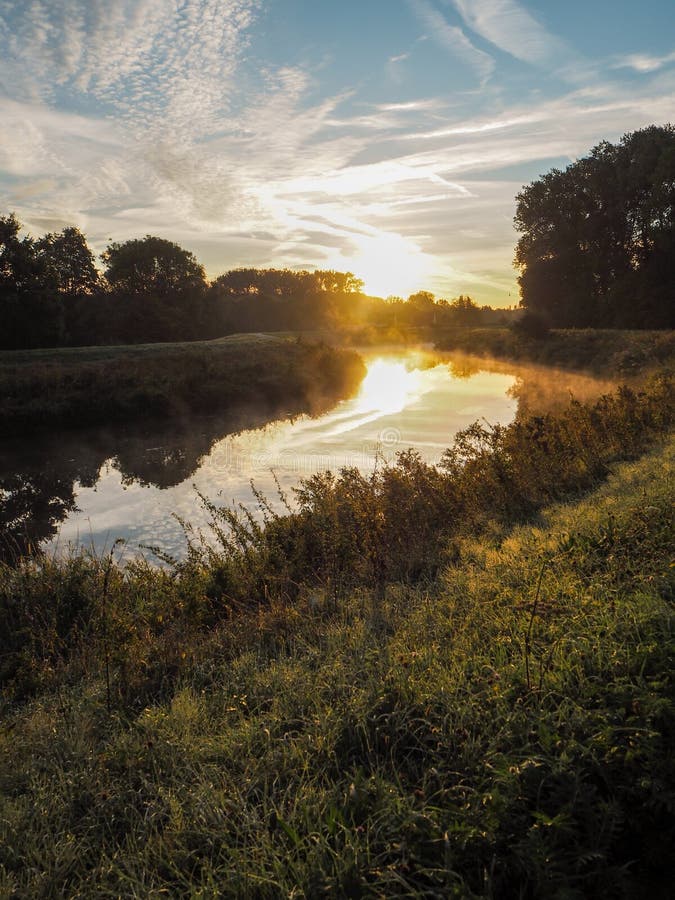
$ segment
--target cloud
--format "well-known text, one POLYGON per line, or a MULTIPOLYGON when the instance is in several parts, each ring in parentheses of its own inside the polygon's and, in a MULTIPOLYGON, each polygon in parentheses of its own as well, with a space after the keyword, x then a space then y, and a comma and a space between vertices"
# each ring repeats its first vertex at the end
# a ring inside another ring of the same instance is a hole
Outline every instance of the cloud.
MULTIPOLYGON (((212 276, 233 265, 331 265, 353 269, 369 247, 436 261, 436 277, 423 285, 444 295, 474 290, 479 301, 515 302, 512 271, 514 198, 522 183, 585 152, 602 138, 614 139, 628 130, 671 118, 675 76, 663 57, 630 57, 615 62, 645 72, 641 79, 599 77, 557 97, 539 93, 538 86, 510 101, 506 82, 472 94, 414 92, 415 57, 398 67, 409 81, 404 92, 387 86, 370 95, 346 81, 326 94, 318 80, 322 73, 291 63, 263 68, 247 60, 251 26, 262 5, 256 0, 76 0, 0 0, 0 168, 10 176, 0 181, 0 204, 15 211, 30 229, 78 224, 98 251, 108 242, 153 232, 179 242, 203 260, 212 276)), ((514 2, 454 0, 477 35, 532 62, 560 44, 514 2)), ((427 31, 484 81, 494 71, 495 61, 448 21, 429 0, 410 0, 427 31)))
POLYGON ((443 107, 440 100, 433 98, 425 98, 402 102, 383 103, 377 104, 377 109, 388 112, 416 112, 428 110, 439 110, 443 107))
POLYGON ((468 27, 488 42, 521 61, 537 65, 548 65, 555 59, 565 55, 566 47, 562 41, 550 33, 524 8, 514 0, 445 0, 452 3, 468 27))
POLYGON ((171 0, 65 0, 23 0, 0 5, 1 45, 0 80, 15 99, 51 101, 56 96, 69 96, 71 102, 89 98, 103 105, 111 115, 142 131, 174 128, 184 134, 189 126, 206 132, 221 123, 227 112, 232 77, 246 45, 245 35, 260 5, 260 0, 184 0, 179 4, 171 0))
POLYGON ((459 27, 449 24, 441 12, 437 9, 427 0, 409 0, 410 5, 422 23, 429 31, 429 36, 446 49, 455 57, 471 68, 483 81, 487 80, 493 72, 495 67, 494 61, 490 55, 474 46, 470 40, 459 27))
POLYGON ((652 73, 670 65, 671 63, 675 63, 675 51, 664 56, 652 56, 645 54, 633 54, 619 59, 612 64, 612 68, 617 69, 628 68, 639 73, 652 73))

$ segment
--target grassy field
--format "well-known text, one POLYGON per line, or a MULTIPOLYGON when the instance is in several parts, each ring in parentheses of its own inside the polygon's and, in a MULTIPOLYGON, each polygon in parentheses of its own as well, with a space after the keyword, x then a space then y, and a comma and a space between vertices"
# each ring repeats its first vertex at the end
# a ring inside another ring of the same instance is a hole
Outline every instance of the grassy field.
POLYGON ((298 339, 285 339, 263 334, 246 334, 209 342, 6 352, 0 353, 0 427, 5 433, 83 425, 98 425, 141 417, 165 418, 197 412, 211 412, 249 404, 289 412, 310 411, 329 397, 338 397, 355 388, 365 371, 357 354, 298 339))
POLYGON ((32 558, 0 567, 0 895, 14 896, 395 897, 669 897, 675 822, 675 693, 673 689, 673 494, 672 383, 659 378, 637 394, 625 389, 601 400, 492 429, 477 424, 460 434, 437 471, 410 454, 367 478, 352 470, 308 480, 294 512, 282 518, 268 510, 266 525, 212 507, 217 549, 194 542, 187 561, 160 571, 140 561, 120 569, 110 557, 32 558))

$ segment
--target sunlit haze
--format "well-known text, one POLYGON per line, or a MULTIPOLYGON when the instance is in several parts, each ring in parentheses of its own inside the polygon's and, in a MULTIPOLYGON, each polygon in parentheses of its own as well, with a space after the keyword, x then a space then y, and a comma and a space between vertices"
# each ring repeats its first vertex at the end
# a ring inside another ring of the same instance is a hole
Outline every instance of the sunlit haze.
POLYGON ((193 251, 212 278, 232 267, 332 268, 356 273, 370 293, 405 295, 422 288, 448 298, 467 292, 479 302, 504 307, 518 302, 513 265, 515 196, 520 188, 554 166, 563 167, 603 139, 614 140, 636 128, 672 121, 675 90, 675 32, 672 0, 567 0, 358 0, 118 0, 0 0, 0 215, 13 211, 34 236, 76 224, 98 253, 109 243, 154 233, 193 251))

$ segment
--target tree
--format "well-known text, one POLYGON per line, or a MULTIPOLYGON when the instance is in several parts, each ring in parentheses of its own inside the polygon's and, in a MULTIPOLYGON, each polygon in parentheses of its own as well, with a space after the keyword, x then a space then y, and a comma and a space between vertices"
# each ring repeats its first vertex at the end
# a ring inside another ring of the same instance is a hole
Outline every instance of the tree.
POLYGON ((406 304, 406 311, 409 323, 418 326, 429 326, 435 323, 437 310, 435 297, 433 293, 425 290, 421 290, 409 295, 406 304))
POLYGON ((29 237, 19 238, 19 233, 22 227, 15 214, 11 212, 8 216, 0 217, 0 291, 5 299, 9 294, 18 295, 34 290, 36 285, 40 280, 40 266, 36 257, 34 243, 29 237))
POLYGON ((545 315, 556 326, 672 327, 675 295, 675 127, 668 125, 661 127, 653 126, 624 136, 617 146, 605 141, 563 171, 555 169, 523 189, 517 197, 516 228, 522 233, 516 248, 515 263, 520 269, 521 305, 545 315))
POLYGON ((52 282, 54 289, 60 293, 72 296, 92 294, 99 286, 99 276, 94 263, 94 257, 83 234, 76 227, 68 227, 59 233, 49 233, 35 242, 35 248, 45 267, 47 278, 52 282))
POLYGON ((64 340, 64 323, 63 306, 59 297, 53 296, 45 263, 37 249, 34 241, 28 236, 20 238, 21 224, 13 213, 8 216, 0 217, 0 348, 13 349, 59 345, 64 340))
POLYGON ((448 316, 451 322, 456 325, 467 326, 476 325, 480 322, 481 316, 481 311, 473 299, 467 295, 460 295, 448 305, 448 316))
POLYGON ((106 266, 104 276, 114 290, 130 295, 164 297, 172 294, 190 291, 203 291, 206 286, 204 269, 191 252, 185 250, 175 243, 148 234, 145 238, 129 240, 123 243, 112 242, 100 257, 106 266))
POLYGON ((351 273, 343 273, 331 270, 299 271, 288 269, 261 269, 239 268, 221 275, 212 283, 212 293, 219 299, 228 328, 236 330, 277 330, 352 326, 363 313, 363 282, 351 273))

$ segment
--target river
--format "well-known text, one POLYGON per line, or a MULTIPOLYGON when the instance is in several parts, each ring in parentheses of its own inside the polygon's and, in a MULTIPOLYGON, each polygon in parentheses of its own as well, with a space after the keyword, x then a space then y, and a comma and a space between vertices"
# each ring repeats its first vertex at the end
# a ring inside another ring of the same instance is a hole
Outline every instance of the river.
POLYGON ((259 506, 250 484, 280 507, 277 484, 292 498, 292 488, 314 472, 354 465, 364 473, 395 458, 396 452, 413 446, 427 462, 437 463, 457 432, 479 419, 507 425, 522 408, 540 410, 573 394, 583 400, 610 388, 609 383, 561 372, 489 362, 421 349, 381 348, 362 351, 368 371, 357 393, 315 416, 266 420, 262 412, 248 408, 226 416, 183 420, 159 426, 137 425, 127 429, 74 432, 0 445, 0 515, 7 534, 28 535, 50 552, 61 553, 82 546, 97 553, 107 552, 120 537, 114 551, 117 559, 131 558, 151 546, 179 558, 187 547, 180 519, 202 529, 209 519, 198 494, 223 505, 242 504, 256 515, 259 506))

